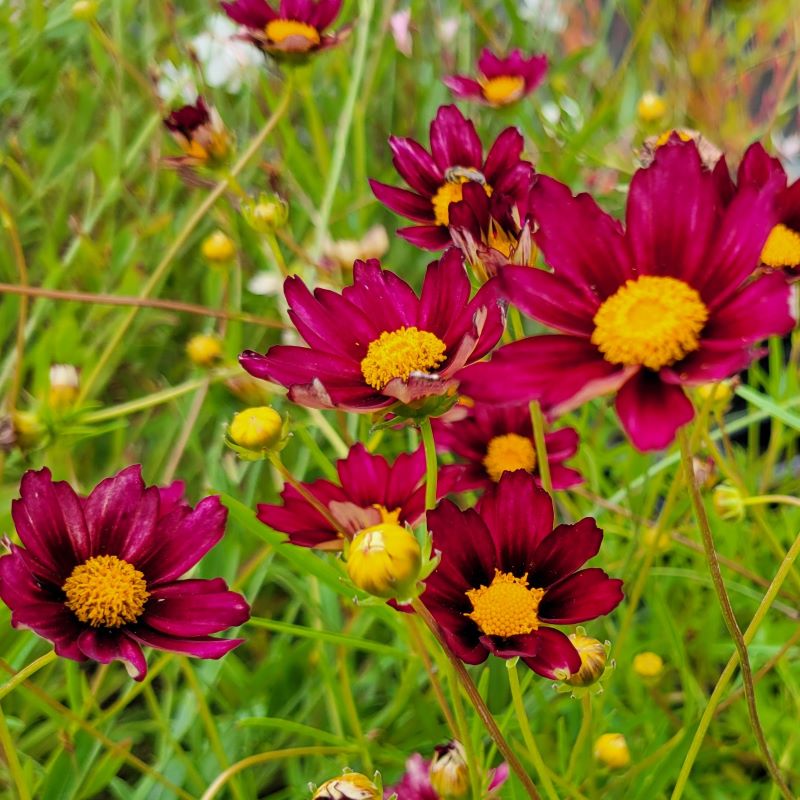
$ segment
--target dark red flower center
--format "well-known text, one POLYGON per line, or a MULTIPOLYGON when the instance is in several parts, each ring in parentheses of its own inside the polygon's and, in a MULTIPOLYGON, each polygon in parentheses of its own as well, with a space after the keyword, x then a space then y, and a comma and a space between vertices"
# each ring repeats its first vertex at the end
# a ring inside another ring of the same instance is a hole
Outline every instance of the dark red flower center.
POLYGON ((540 602, 545 593, 543 589, 529 587, 526 574, 519 578, 510 573, 506 573, 495 569, 495 575, 490 585, 468 590, 466 594, 473 606, 473 611, 467 614, 485 634, 503 637, 528 634, 538 629, 539 625, 538 610, 540 602))

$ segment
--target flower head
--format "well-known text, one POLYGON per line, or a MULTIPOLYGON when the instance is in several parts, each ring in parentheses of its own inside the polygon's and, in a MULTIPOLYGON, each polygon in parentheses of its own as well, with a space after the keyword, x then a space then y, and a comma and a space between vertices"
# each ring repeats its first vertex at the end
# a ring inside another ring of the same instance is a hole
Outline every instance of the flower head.
POLYGON ((507 128, 499 135, 484 159, 482 145, 472 122, 464 118, 455 105, 441 107, 430 127, 430 153, 413 139, 393 136, 389 140, 395 168, 410 187, 412 191, 369 180, 376 198, 390 209, 420 224, 400 229, 397 233, 412 243, 425 249, 438 250, 447 247, 451 241, 449 229, 451 205, 463 199, 465 184, 476 183, 487 196, 509 197, 513 202, 522 201, 526 198, 534 174, 532 164, 521 159, 524 141, 517 128, 507 128))
POLYGON ((629 765, 631 760, 630 752, 625 738, 622 734, 616 733, 607 733, 600 736, 596 741, 594 747, 594 756, 601 763, 611 769, 621 769, 629 765))
POLYGON ((241 643, 242 639, 221 639, 210 635, 244 623, 249 617, 249 607, 242 596, 229 590, 223 580, 179 580, 222 538, 227 513, 217 497, 204 498, 194 509, 182 500, 183 486, 179 481, 166 488, 144 486, 140 466, 132 466, 101 482, 86 498, 77 495, 66 482, 53 482, 49 470, 29 471, 23 476, 19 499, 12 502, 12 517, 23 546, 10 545, 11 554, 0 558, 0 597, 12 611, 12 626, 28 629, 53 642, 57 654, 76 661, 94 660, 103 663, 121 659, 135 679, 142 680, 148 670, 141 645, 206 658, 219 658, 241 643))
POLYGON ((406 528, 391 522, 383 522, 358 532, 350 545, 347 560, 347 571, 354 584, 361 589, 377 597, 406 599, 412 591, 418 579, 422 562, 421 547, 412 533, 406 528))
POLYGON ((222 343, 218 336, 207 334, 196 334, 187 342, 186 351, 189 358, 194 364, 204 367, 209 367, 216 363, 222 356, 223 352, 222 343))
POLYGON ((311 54, 337 45, 343 37, 343 32, 331 35, 324 32, 333 22, 341 10, 342 0, 281 0, 277 10, 264 0, 234 0, 222 3, 223 10, 233 20, 246 28, 248 38, 255 46, 277 58, 304 60, 311 54))
POLYGON ((664 667, 663 659, 657 653, 646 651, 637 654, 633 660, 633 668, 635 673, 640 677, 646 680, 655 680, 662 675, 664 667))
POLYGON ((353 283, 340 293, 318 288, 312 294, 299 277, 288 278, 284 286, 291 319, 310 347, 274 346, 264 356, 249 350, 240 355, 240 364, 252 375, 287 386, 291 401, 308 407, 335 408, 357 412, 381 411, 397 405, 420 404, 430 397, 455 398, 454 373, 488 353, 502 334, 505 310, 498 304, 493 283, 485 286, 470 300, 470 285, 459 252, 453 250, 428 268, 420 296, 395 274, 382 269, 378 261, 355 262, 353 283))
POLYGON ((380 800, 380 791, 368 777, 360 773, 352 772, 345 772, 344 774, 327 781, 318 788, 313 795, 312 800, 380 800))
POLYGON ((166 160, 172 165, 199 165, 224 159, 229 152, 231 143, 230 137, 216 109, 208 106, 202 96, 198 96, 195 104, 186 105, 174 111, 164 120, 164 124, 184 152, 184 156, 166 160))
POLYGON ((429 770, 431 785, 440 797, 446 800, 453 800, 466 796, 470 788, 469 773, 465 749, 460 742, 454 740, 445 745, 437 746, 429 770))
POLYGON ((573 197, 565 186, 541 175, 533 189, 538 227, 536 240, 553 272, 508 266, 498 277, 502 291, 525 313, 559 333, 532 337, 500 348, 490 364, 475 365, 461 373, 462 392, 478 401, 512 403, 537 398, 555 417, 600 394, 616 392, 616 410, 625 431, 639 450, 659 449, 670 445, 679 427, 691 420, 695 411, 683 388, 726 378, 745 368, 759 353, 754 344, 767 336, 786 333, 793 328, 788 281, 779 273, 752 277, 775 217, 772 186, 741 185, 732 199, 726 196, 717 170, 705 169, 694 141, 684 142, 675 136, 657 150, 653 165, 636 172, 630 187, 625 228, 598 208, 588 195, 573 197))
MULTIPOLYGON (((504 473, 522 470, 533 475, 537 485, 541 485, 538 460, 534 442, 530 411, 527 404, 515 406, 493 406, 480 403, 456 421, 434 420, 434 435, 439 451, 453 453, 466 462, 444 467, 443 471, 452 481, 452 491, 466 491, 488 488, 496 484, 504 473)), ((571 428, 560 428, 544 435, 553 489, 566 489, 582 483, 584 478, 576 471, 564 466, 564 462, 577 453, 579 441, 577 432, 571 428)))
POLYGON ((243 458, 249 460, 263 459, 271 453, 276 453, 285 447, 289 437, 288 418, 282 418, 279 413, 269 406, 258 406, 249 408, 237 413, 228 427, 226 443, 243 458))
POLYGON ((441 563, 427 580, 422 600, 439 623, 453 652, 468 664, 482 663, 490 653, 506 658, 519 657, 538 674, 558 681, 581 670, 581 657, 566 634, 550 626, 580 623, 611 612, 622 599, 621 581, 610 578, 599 568, 579 569, 599 551, 603 535, 591 518, 553 529, 552 499, 525 472, 504 473, 496 487, 484 494, 475 509, 463 511, 447 500, 427 515, 435 549, 441 551, 441 563))
POLYGON ((662 96, 652 91, 648 91, 641 96, 637 104, 637 113, 641 121, 648 123, 653 123, 659 121, 666 115, 668 108, 666 101, 662 96))
POLYGON ((201 246, 201 253, 206 260, 213 263, 226 263, 231 261, 236 254, 236 246, 232 239, 222 230, 217 229, 204 239, 201 246))
POLYGON ((262 58, 258 51, 237 35, 239 28, 229 17, 214 13, 209 19, 204 30, 191 40, 191 47, 202 67, 203 75, 208 86, 223 88, 230 93, 237 94, 245 86, 253 83, 257 77, 262 58))
POLYGON ((494 107, 506 106, 533 92, 543 82, 548 64, 547 57, 543 55, 534 55, 527 57, 519 50, 514 50, 506 57, 499 57, 486 47, 480 54, 477 65, 479 74, 477 79, 462 75, 447 76, 443 81, 456 97, 475 100, 494 107))
POLYGON ((66 410, 74 404, 79 394, 80 379, 79 370, 72 364, 54 364, 50 367, 49 376, 50 386, 48 400, 50 407, 58 411, 66 410))

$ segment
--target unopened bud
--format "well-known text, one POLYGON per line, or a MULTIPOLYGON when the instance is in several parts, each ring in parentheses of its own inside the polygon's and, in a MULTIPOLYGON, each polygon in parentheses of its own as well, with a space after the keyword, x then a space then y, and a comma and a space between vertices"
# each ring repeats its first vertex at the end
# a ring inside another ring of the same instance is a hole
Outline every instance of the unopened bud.
POLYGON ((232 239, 226 235, 223 231, 218 229, 205 238, 201 246, 201 252, 204 258, 213 263, 226 263, 232 260, 236 254, 236 246, 232 239))
POLYGON ((199 366, 206 367, 212 366, 222 355, 222 343, 217 337, 205 334, 197 334, 190 339, 186 346, 186 351, 188 356, 193 363, 199 366))
POLYGON ((78 0, 72 4, 71 13, 74 19, 85 21, 91 21, 95 18, 98 8, 98 4, 96 0, 78 0))
POLYGON ((25 450, 33 449, 40 444, 45 434, 45 428, 38 414, 31 411, 14 411, 11 415, 15 438, 15 443, 20 449, 25 450))
POLYGON ((566 678, 565 682, 572 686, 587 687, 598 681, 603 675, 608 657, 609 646, 594 638, 586 636, 581 633, 573 633, 568 636, 581 658, 581 666, 578 672, 566 678))
POLYGON ((735 384, 735 380, 721 380, 723 381, 711 382, 703 384, 696 387, 696 391, 702 405, 708 403, 713 410, 726 411, 734 395, 735 384))
POLYGON ((646 123, 652 123, 657 121, 664 117, 667 111, 667 104, 663 97, 656 93, 652 92, 645 92, 641 97, 637 105, 637 113, 640 119, 646 123))
POLYGON ((642 536, 642 540, 646 549, 653 550, 657 553, 661 553, 667 551, 671 545, 671 536, 669 532, 661 530, 656 526, 651 526, 644 529, 642 536))
POLYGON ((743 519, 745 515, 745 508, 741 492, 731 484, 723 483, 714 490, 712 497, 712 503, 715 511, 720 518, 727 521, 737 521, 743 519))
POLYGON ((361 589, 377 597, 405 599, 415 586, 421 567, 421 547, 411 532, 398 524, 382 523, 362 530, 351 542, 347 563, 347 571, 354 584, 361 589))
POLYGON ((465 749, 460 742, 454 740, 446 745, 436 747, 430 767, 430 784, 442 800, 454 800, 467 796, 470 790, 468 765, 467 765, 465 749))
POLYGON ((70 408, 78 397, 79 389, 79 372, 73 365, 65 364, 55 364, 50 367, 49 378, 50 382, 49 405, 56 410, 64 410, 70 408))
POLYGON ((312 800, 380 800, 381 794, 379 789, 369 778, 362 774, 354 772, 347 772, 340 776, 325 782, 314 792, 312 800))
POLYGON ((257 199, 251 198, 242 201, 241 210, 246 222, 255 230, 263 233, 272 231, 285 225, 288 219, 289 210, 288 205, 285 201, 276 195, 261 193, 257 199))
POLYGON ((622 734, 616 733, 608 733, 602 735, 596 740, 594 748, 594 755, 596 760, 611 769, 621 769, 629 765, 631 760, 630 752, 625 738, 622 734))
POLYGON ((658 678, 663 671, 663 660, 658 654, 647 651, 636 655, 633 660, 633 668, 635 673, 641 678, 650 681, 658 678))
POLYGON ((239 454, 245 457, 256 458, 264 457, 268 452, 281 449, 287 437, 287 421, 281 418, 280 414, 272 408, 267 406, 261 406, 247 409, 235 415, 228 429, 228 436, 229 442, 239 454))

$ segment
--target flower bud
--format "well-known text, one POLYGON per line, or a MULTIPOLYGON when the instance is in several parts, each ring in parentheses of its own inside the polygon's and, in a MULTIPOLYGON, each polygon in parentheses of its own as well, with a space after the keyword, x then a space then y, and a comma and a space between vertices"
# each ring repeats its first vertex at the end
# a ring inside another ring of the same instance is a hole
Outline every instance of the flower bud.
POLYGON ((597 639, 586 636, 580 631, 569 635, 569 639, 581 657, 581 666, 578 672, 565 678, 565 682, 572 686, 587 687, 598 681, 603 675, 608 657, 608 645, 602 643, 597 639))
POLYGON ((73 405, 78 396, 79 384, 79 372, 73 365, 63 364, 55 364, 50 367, 49 378, 50 382, 49 399, 49 405, 56 410, 66 410, 73 405))
POLYGON ((236 254, 236 248, 234 242, 223 231, 218 229, 203 240, 201 247, 201 252, 204 258, 210 262, 219 264, 228 262, 232 260, 236 254))
POLYGON ((616 733, 607 733, 600 736, 596 741, 594 747, 594 756, 597 761, 611 769, 621 769, 629 765, 631 760, 630 752, 625 738, 622 734, 616 733))
POLYGON ((201 334, 197 334, 190 339, 186 346, 186 351, 188 356, 193 363, 199 366, 206 367, 212 366, 222 355, 222 345, 219 339, 213 335, 201 334))
POLYGON ((34 448, 42 442, 46 432, 45 428, 38 414, 32 411, 14 411, 11 415, 15 440, 15 444, 22 450, 29 450, 34 448))
POLYGON ((286 438, 286 423, 272 407, 262 406, 247 409, 235 415, 228 429, 228 436, 230 441, 241 450, 246 451, 253 456, 260 456, 265 454, 269 451, 279 449, 286 438))
POLYGON ((261 193, 257 199, 249 198, 242 201, 241 210, 246 222, 255 230, 262 233, 270 232, 285 225, 288 219, 289 209, 287 203, 278 196, 273 194, 261 193))
POLYGON ((354 585, 376 597, 405 599, 416 584, 421 569, 421 549, 413 533, 397 524, 381 523, 362 530, 351 542, 347 563, 347 571, 354 585))
POLYGON ((98 5, 97 0, 76 0, 71 7, 71 14, 74 19, 87 22, 93 21, 97 13, 98 5))
POLYGON ((346 772, 340 776, 325 782, 314 792, 312 800, 380 800, 381 794, 377 786, 368 778, 362 774, 354 772, 346 772))
POLYGON ((655 549, 655 553, 662 553, 667 551, 671 545, 671 536, 669 532, 661 530, 656 526, 648 526, 642 533, 642 541, 645 548, 650 549, 655 549))
POLYGON ((696 387, 697 396, 700 400, 701 405, 708 403, 712 409, 718 410, 724 412, 728 407, 734 395, 735 384, 735 380, 720 380, 722 381, 704 383, 696 387))
POLYGON ((636 655, 633 660, 633 668, 636 674, 641 678, 650 681, 657 679, 661 674, 663 670, 663 660, 658 654, 647 651, 636 655))
POLYGON ((745 509, 742 495, 740 491, 732 485, 727 483, 723 483, 714 490, 712 497, 712 503, 715 511, 720 518, 727 521, 737 521, 743 519, 745 515, 745 509))
POLYGON ((637 104, 637 113, 641 121, 645 123, 652 123, 657 121, 664 117, 667 111, 667 105, 664 99, 657 93, 648 91, 643 94, 637 104))
POLYGON ((454 740, 446 745, 436 747, 434 755, 431 762, 429 775, 431 785, 442 800, 454 800, 467 796, 470 788, 468 767, 464 747, 460 742, 454 740))

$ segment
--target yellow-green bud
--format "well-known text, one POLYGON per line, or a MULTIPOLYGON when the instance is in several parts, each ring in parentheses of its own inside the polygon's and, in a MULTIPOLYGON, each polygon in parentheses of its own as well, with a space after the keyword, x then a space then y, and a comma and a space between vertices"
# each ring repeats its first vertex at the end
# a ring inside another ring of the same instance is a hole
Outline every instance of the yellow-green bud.
POLYGON ((11 415, 14 431, 16 445, 23 450, 31 449, 40 444, 45 434, 45 428, 38 414, 31 411, 14 411, 11 415))
POLYGON ((78 396, 79 384, 79 372, 73 365, 63 364, 55 364, 50 367, 49 378, 50 382, 49 401, 50 407, 56 410, 66 410, 73 405, 78 396))
POLYGON ((272 449, 279 443, 284 434, 284 422, 278 412, 267 406, 261 406, 247 409, 235 415, 230 425, 228 433, 232 442, 241 447, 250 450, 264 451, 272 449))
POLYGON ((201 252, 204 258, 209 261, 215 263, 225 263, 231 261, 236 254, 236 246, 232 239, 226 235, 223 231, 218 229, 205 238, 201 246, 201 252))
POLYGON ((354 584, 361 589, 375 596, 385 598, 406 598, 416 584, 421 569, 421 547, 411 532, 397 524, 381 523, 362 530, 350 544, 346 570, 354 584))
POLYGON ((285 225, 288 219, 289 210, 288 205, 283 199, 274 194, 261 193, 257 199, 249 198, 243 201, 241 205, 242 213, 247 223, 255 230, 263 233, 272 231, 285 225))
POLYGON ((380 800, 381 796, 379 789, 369 778, 362 774, 354 772, 347 772, 340 776, 325 782, 315 791, 312 800, 380 800))
POLYGON ((743 519, 745 515, 745 508, 741 492, 731 484, 723 483, 714 490, 712 497, 712 503, 716 513, 721 519, 729 521, 737 521, 743 519))
POLYGON ((639 677, 649 681, 657 678, 661 675, 664 666, 662 658, 657 653, 646 651, 636 655, 633 660, 633 668, 635 672, 639 677))
POLYGON ((660 530, 655 526, 650 526, 645 528, 642 534, 642 540, 645 548, 650 549, 655 549, 655 552, 660 553, 667 551, 671 545, 671 534, 667 531, 660 530))
POLYGON ((193 363, 199 366, 208 367, 214 364, 222 356, 222 343, 218 338, 212 335, 202 334, 197 334, 190 339, 186 346, 186 351, 188 356, 193 363))
POLYGON ((470 788, 469 779, 469 773, 464 746, 459 742, 453 739, 449 744, 437 747, 430 766, 429 776, 432 787, 443 800, 455 800, 467 796, 470 788))
POLYGON ((637 105, 637 114, 642 121, 646 123, 652 123, 657 121, 664 117, 667 111, 667 105, 664 99, 659 94, 652 92, 645 92, 641 97, 637 105))
POLYGON ((592 685, 601 678, 604 672, 608 656, 608 647, 597 639, 577 633, 569 634, 569 638, 581 658, 581 666, 578 672, 567 677, 565 681, 568 685, 584 687, 592 685))
POLYGON ((597 761, 611 769, 621 769, 629 765, 631 760, 630 752, 625 738, 622 734, 616 733, 607 733, 600 736, 596 741, 594 747, 594 756, 597 761))
POLYGON ((98 8, 98 4, 96 0, 78 0, 72 4, 71 13, 74 19, 84 21, 91 21, 95 18, 98 8))
POLYGON ((723 411, 727 410, 730 403, 733 398, 736 381, 732 380, 720 380, 722 381, 704 383, 696 387, 696 391, 701 405, 709 403, 711 408, 723 411))

